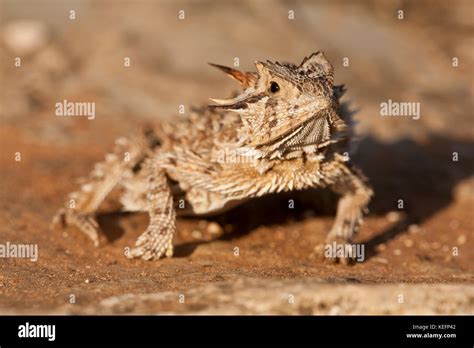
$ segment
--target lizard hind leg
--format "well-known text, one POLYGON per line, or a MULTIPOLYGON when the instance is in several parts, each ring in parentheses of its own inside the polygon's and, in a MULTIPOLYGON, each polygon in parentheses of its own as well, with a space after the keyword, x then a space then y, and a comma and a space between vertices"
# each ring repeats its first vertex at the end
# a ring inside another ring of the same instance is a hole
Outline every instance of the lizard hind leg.
POLYGON ((173 238, 176 228, 176 212, 174 207, 172 190, 165 171, 161 166, 159 158, 151 158, 146 161, 144 170, 148 171, 147 209, 150 217, 149 225, 146 230, 137 240, 134 247, 125 254, 130 258, 141 258, 145 260, 159 259, 164 256, 169 257, 173 256, 173 238))
POLYGON ((96 164, 88 177, 82 180, 84 182, 79 191, 72 192, 69 196, 69 200, 64 208, 60 209, 53 218, 52 223, 52 227, 59 226, 64 227, 68 225, 77 227, 81 231, 87 235, 93 242, 96 247, 99 243, 99 236, 100 228, 95 218, 95 213, 99 206, 116 185, 128 174, 130 174, 133 167, 143 159, 146 154, 147 148, 146 144, 140 136, 132 139, 122 138, 117 139, 115 148, 113 153, 107 154, 105 160, 96 164))

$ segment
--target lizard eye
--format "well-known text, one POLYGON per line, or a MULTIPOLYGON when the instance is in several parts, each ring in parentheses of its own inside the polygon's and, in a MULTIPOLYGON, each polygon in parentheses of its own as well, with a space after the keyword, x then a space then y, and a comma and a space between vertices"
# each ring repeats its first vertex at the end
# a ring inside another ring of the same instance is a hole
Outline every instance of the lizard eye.
POLYGON ((271 93, 275 93, 279 91, 280 90, 280 86, 275 82, 271 82, 270 87, 270 91, 271 93))

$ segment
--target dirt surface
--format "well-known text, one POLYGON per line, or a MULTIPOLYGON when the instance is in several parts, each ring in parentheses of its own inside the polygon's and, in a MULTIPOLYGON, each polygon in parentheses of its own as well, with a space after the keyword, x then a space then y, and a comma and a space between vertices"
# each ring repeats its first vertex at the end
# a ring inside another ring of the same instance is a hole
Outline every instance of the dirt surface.
POLYGON ((238 1, 206 2, 152 1, 1 1, 0 51, 1 115, 0 145, 1 153, 0 243, 36 244, 40 253, 37 262, 12 257, 0 259, 0 309, 2 313, 326 313, 472 313, 474 300, 474 183, 473 70, 473 5, 472 1, 388 2, 238 1), (352 265, 332 264, 312 255, 315 246, 321 245, 334 220, 335 198, 319 199, 319 191, 264 197, 209 220, 179 219, 174 258, 151 262, 125 259, 123 252, 147 226, 146 214, 117 214, 111 201, 104 203, 98 220, 106 234, 99 249, 74 229, 59 231, 49 229, 51 218, 77 184, 75 179, 84 175, 111 149, 114 139, 159 118, 176 117, 179 104, 188 106, 206 103, 208 97, 224 97, 236 89, 233 83, 205 64, 209 61, 231 66, 237 56, 243 69, 252 69, 252 61, 266 59, 297 62, 319 48, 325 51, 335 67, 336 83, 345 83, 348 89, 344 100, 357 119, 357 151, 352 158, 365 172, 376 192, 357 242, 365 244, 366 261, 352 265), (64 100, 96 102, 96 118, 55 116, 55 104, 64 100), (388 100, 420 102, 421 118, 381 116, 379 104, 388 100), (294 293, 299 307, 288 307, 287 297, 294 293), (24 38, 28 24, 33 36, 23 41, 15 39, 17 34, 24 38), (186 19, 178 20, 178 10, 185 9, 186 19), (76 9, 76 20, 68 19, 70 9, 76 9), (295 20, 288 20, 288 10, 295 10, 295 20), (404 20, 397 19, 398 9, 404 9, 404 20), (131 67, 124 67, 124 57, 130 57, 131 67), (288 209, 288 199, 294 199, 295 209, 288 209), (15 57, 21 57, 21 67, 15 67, 15 57), (453 56, 458 58, 459 66, 453 67, 453 56), (185 294, 185 307, 180 301, 180 294, 185 294), (342 65, 345 57, 349 57, 349 66, 342 65))

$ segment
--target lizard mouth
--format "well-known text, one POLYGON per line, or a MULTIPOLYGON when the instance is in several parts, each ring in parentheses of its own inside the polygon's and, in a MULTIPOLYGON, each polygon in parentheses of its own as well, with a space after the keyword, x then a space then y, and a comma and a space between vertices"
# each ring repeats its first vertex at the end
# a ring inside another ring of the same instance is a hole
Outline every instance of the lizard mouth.
MULTIPOLYGON (((255 148, 259 148, 268 146, 272 147, 274 144, 303 142, 316 143, 321 142, 321 146, 325 144, 326 139, 329 128, 327 116, 324 110, 330 107, 332 100, 326 97, 317 97, 315 100, 299 108, 298 113, 287 117, 287 120, 280 127, 264 132, 259 132, 253 135, 254 139, 247 145, 255 148), (313 134, 315 130, 320 133, 313 134)), ((244 114, 244 110, 248 108, 249 104, 258 102, 262 98, 269 97, 266 93, 244 93, 235 98, 227 99, 216 99, 210 98, 215 104, 208 106, 214 108, 220 108, 244 114)))
POLYGON ((254 90, 249 90, 245 92, 234 98, 224 99, 208 98, 215 104, 210 104, 209 107, 214 108, 220 108, 232 110, 239 110, 248 108, 248 103, 254 103, 258 101, 268 95, 265 93, 253 94, 254 90))

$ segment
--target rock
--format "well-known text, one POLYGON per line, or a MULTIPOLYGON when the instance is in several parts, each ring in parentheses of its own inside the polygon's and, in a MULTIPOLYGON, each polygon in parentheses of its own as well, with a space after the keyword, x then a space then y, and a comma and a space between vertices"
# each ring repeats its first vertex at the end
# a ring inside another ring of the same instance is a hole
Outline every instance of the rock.
POLYGON ((186 303, 179 303, 178 291, 144 294, 126 294, 107 298, 94 305, 83 308, 67 305, 60 312, 71 314, 153 314, 159 313, 176 314, 190 313, 223 315, 228 314, 240 315, 255 314, 413 314, 465 314, 472 313, 474 309, 474 286, 469 284, 343 284, 325 283, 319 278, 284 280, 268 280, 252 278, 241 278, 236 281, 211 284, 186 291, 186 303), (404 304, 398 303, 397 297, 400 293, 404 293, 404 304), (293 301, 289 301, 290 294, 293 301))
POLYGON ((47 27, 44 23, 36 20, 18 20, 8 23, 3 30, 3 38, 6 46, 16 54, 21 55, 26 55, 37 51, 46 44, 49 38, 47 27))

